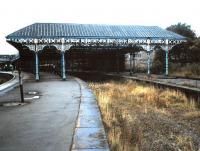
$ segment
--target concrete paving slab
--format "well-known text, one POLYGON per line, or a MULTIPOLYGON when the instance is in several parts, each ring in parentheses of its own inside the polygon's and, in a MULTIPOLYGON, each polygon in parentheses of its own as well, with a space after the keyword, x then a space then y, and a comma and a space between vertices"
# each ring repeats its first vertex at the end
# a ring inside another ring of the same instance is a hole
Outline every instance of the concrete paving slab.
POLYGON ((78 117, 77 128, 82 128, 80 127, 84 128, 88 128, 90 127, 92 128, 103 127, 101 118, 99 115, 98 117, 94 116, 85 116, 81 115, 78 117))
POLYGON ((81 101, 83 105, 84 104, 97 104, 96 99, 93 98, 95 97, 88 97, 90 98, 86 97, 82 97, 82 99, 81 100, 83 101, 81 101))
POLYGON ((90 101, 87 102, 85 98, 84 101, 81 101, 81 108, 89 108, 87 109, 92 108, 98 108, 98 106, 96 100, 91 101, 89 102, 90 101))
POLYGON ((109 149, 74 149, 71 151, 109 151, 109 149))
POLYGON ((87 91, 88 88, 87 87, 83 89, 82 92, 82 97, 84 97, 87 98, 85 97, 91 98, 95 98, 95 95, 91 92, 93 91, 87 91))
POLYGON ((100 115, 99 108, 97 107, 90 107, 90 108, 85 105, 83 107, 81 104, 79 114, 81 116, 89 116, 100 117, 100 115))
POLYGON ((107 144, 107 140, 105 136, 104 129, 102 128, 77 128, 75 132, 74 140, 73 149, 104 149, 108 148, 107 144))
POLYGON ((72 151, 91 151, 89 150, 96 151, 109 151, 108 143, 107 140, 100 113, 98 105, 95 97, 93 93, 89 88, 86 83, 80 81, 81 87, 81 93, 82 91, 81 99, 80 108, 74 136, 73 140, 72 151))

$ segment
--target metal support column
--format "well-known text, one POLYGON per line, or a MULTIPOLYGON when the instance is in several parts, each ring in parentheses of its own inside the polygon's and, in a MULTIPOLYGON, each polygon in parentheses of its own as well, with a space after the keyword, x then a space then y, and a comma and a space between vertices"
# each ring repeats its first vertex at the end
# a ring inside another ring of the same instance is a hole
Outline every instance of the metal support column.
POLYGON ((66 80, 66 76, 65 65, 65 54, 64 41, 65 41, 63 37, 61 40, 62 45, 61 46, 61 64, 62 78, 64 80, 66 80))
POLYGON ((148 56, 147 63, 147 74, 149 77, 151 73, 150 68, 150 39, 147 39, 147 56, 148 54, 147 58, 148 56))
POLYGON ((38 56, 38 52, 35 52, 35 63, 36 77, 37 82, 39 79, 39 65, 38 56))
POLYGON ((150 52, 147 52, 148 57, 147 64, 147 68, 148 70, 147 73, 149 77, 151 73, 150 68, 150 52))
POLYGON ((168 42, 169 44, 168 40, 167 38, 165 42, 166 42, 165 56, 165 76, 168 76, 168 55, 169 49, 168 42))
POLYGON ((35 72, 36 76, 35 74, 36 77, 35 78, 37 82, 39 79, 39 66, 38 53, 38 44, 37 46, 38 42, 38 39, 34 39, 35 49, 35 72))
POLYGON ((62 57, 61 55, 62 65, 62 71, 61 69, 62 73, 62 79, 65 80, 66 80, 66 75, 65 71, 66 73, 65 68, 65 53, 66 52, 62 51, 62 57))

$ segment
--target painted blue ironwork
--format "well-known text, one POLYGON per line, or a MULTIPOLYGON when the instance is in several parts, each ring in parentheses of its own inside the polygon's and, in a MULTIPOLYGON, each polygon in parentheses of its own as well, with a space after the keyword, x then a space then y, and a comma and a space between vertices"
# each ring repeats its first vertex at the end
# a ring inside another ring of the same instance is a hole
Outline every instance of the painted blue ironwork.
POLYGON ((168 55, 169 49, 168 44, 168 40, 166 38, 166 43, 165 56, 165 75, 168 76, 168 55))
POLYGON ((63 37, 61 40, 62 45, 61 43, 61 49, 62 57, 61 55, 62 59, 62 63, 61 61, 62 65, 62 70, 61 68, 62 72, 62 79, 65 80, 66 78, 65 64, 65 50, 68 49, 69 50, 71 46, 65 46, 64 43, 65 41, 63 37))
POLYGON ((46 38, 48 41, 48 38, 68 38, 72 39, 81 38, 93 39, 97 38, 104 39, 130 39, 134 38, 139 39, 144 39, 148 38, 155 39, 178 39, 176 40, 184 39, 184 37, 156 26, 144 26, 122 25, 112 25, 90 24, 75 24, 65 23, 67 24, 61 23, 36 23, 21 29, 11 34, 6 37, 8 39, 25 39, 29 38, 38 39, 46 38))
POLYGON ((149 76, 151 74, 150 67, 150 52, 147 52, 148 57, 147 62, 147 70, 148 68, 147 73, 149 76))
POLYGON ((166 51, 166 68, 165 75, 168 76, 168 51, 166 51))
POLYGON ((164 46, 166 51, 166 58, 165 56, 166 64, 166 69, 165 74, 168 75, 168 53, 169 49, 175 45, 185 41, 185 37, 172 32, 168 31, 156 26, 144 26, 122 25, 111 25, 89 24, 72 24, 50 23, 36 23, 21 29, 11 34, 6 37, 8 42, 20 43, 24 46, 28 47, 31 51, 35 51, 36 58, 36 80, 39 80, 38 57, 38 51, 42 51, 45 46, 55 46, 57 50, 61 51, 62 54, 61 59, 61 64, 62 78, 64 79, 66 78, 65 71, 65 59, 64 52, 68 50, 72 47, 102 47, 117 48, 132 47, 138 46, 146 50, 148 55, 147 66, 148 70, 147 72, 149 76, 151 74, 150 67, 150 59, 151 51, 154 47, 158 45, 162 47, 164 46), (167 40, 167 45, 165 44, 167 40))
POLYGON ((61 57, 62 59, 61 58, 62 62, 61 61, 62 64, 62 79, 65 80, 66 79, 65 66, 65 54, 63 50, 61 57))
POLYGON ((39 80, 39 65, 38 56, 38 52, 35 53, 35 58, 36 64, 35 62, 36 68, 36 80, 39 80))
POLYGON ((151 73, 150 68, 150 55, 151 51, 150 53, 151 49, 150 44, 150 39, 147 39, 147 48, 146 46, 147 52, 147 58, 148 56, 147 63, 147 71, 148 77, 151 73))

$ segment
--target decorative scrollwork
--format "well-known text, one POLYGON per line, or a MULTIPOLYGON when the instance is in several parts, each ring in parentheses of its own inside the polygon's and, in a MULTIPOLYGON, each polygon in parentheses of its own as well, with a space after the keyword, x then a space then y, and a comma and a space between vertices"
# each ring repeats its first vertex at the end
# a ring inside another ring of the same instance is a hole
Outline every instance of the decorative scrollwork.
POLYGON ((37 51, 39 51, 43 50, 45 46, 46 46, 48 45, 38 44, 37 47, 37 51))
POLYGON ((143 44, 136 44, 141 47, 145 50, 147 51, 151 51, 154 50, 155 46, 156 45, 153 45, 149 44, 151 45, 143 44))
POLYGON ((40 44, 35 45, 37 44, 22 44, 25 46, 29 48, 29 50, 36 52, 43 50, 46 45, 40 44))
POLYGON ((43 50, 45 46, 52 46, 56 47, 59 51, 65 51, 69 50, 72 46, 89 46, 102 47, 106 46, 105 47, 111 46, 109 47, 128 47, 133 45, 137 45, 148 51, 152 50, 157 46, 159 45, 163 50, 167 50, 172 49, 175 45, 185 41, 186 40, 175 40, 169 39, 171 40, 163 39, 152 39, 148 38, 138 39, 125 39, 98 38, 100 39, 94 38, 83 38, 85 39, 73 38, 66 39, 62 38, 63 39, 57 38, 49 39, 45 38, 41 38, 41 39, 10 39, 8 40, 13 41, 21 44, 28 47, 31 51, 39 51, 43 50), (37 43, 33 42, 36 40, 37 40, 37 43), (146 48, 149 47, 151 48, 146 48))
POLYGON ((172 49, 175 45, 162 45, 160 46, 164 51, 168 51, 172 49))
POLYGON ((66 44, 68 45, 62 44, 53 44, 53 46, 55 46, 57 50, 64 51, 66 51, 70 49, 72 45, 66 44))
POLYGON ((35 51, 35 46, 36 45, 32 44, 25 45, 27 44, 23 45, 29 48, 29 50, 34 51, 35 51))

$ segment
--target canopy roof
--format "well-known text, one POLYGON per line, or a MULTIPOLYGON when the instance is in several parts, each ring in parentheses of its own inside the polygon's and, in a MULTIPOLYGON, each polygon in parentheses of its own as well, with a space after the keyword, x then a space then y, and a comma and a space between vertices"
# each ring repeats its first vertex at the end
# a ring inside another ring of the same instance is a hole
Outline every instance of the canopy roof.
POLYGON ((30 39, 55 38, 78 38, 82 39, 87 38, 108 39, 144 39, 148 38, 153 39, 162 39, 181 40, 186 38, 182 36, 172 32, 168 31, 156 26, 145 26, 123 25, 112 25, 90 24, 83 24, 61 23, 35 23, 19 30, 11 34, 6 37, 8 39, 21 39, 19 38, 28 39, 32 38, 30 39))

